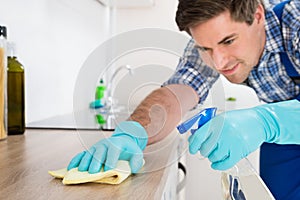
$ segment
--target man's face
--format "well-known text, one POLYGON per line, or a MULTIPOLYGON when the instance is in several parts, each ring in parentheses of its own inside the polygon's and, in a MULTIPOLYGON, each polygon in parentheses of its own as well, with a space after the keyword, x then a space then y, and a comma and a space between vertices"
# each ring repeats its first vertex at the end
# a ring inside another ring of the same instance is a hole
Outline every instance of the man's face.
POLYGON ((206 64, 225 76, 231 83, 241 83, 245 81, 253 67, 257 65, 261 55, 262 55, 265 42, 264 11, 261 5, 259 6, 254 16, 255 16, 254 22, 250 25, 243 23, 234 21, 231 19, 229 11, 223 13, 218 16, 191 28, 190 29, 191 34, 196 43, 196 45, 203 60, 206 64))

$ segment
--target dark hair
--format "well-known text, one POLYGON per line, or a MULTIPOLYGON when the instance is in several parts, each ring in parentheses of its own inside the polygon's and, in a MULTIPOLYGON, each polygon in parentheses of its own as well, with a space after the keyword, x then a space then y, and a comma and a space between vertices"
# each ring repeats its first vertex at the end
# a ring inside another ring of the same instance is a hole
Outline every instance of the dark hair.
POLYGON ((217 16, 222 13, 228 10, 230 12, 232 20, 239 22, 245 22, 250 25, 253 23, 254 18, 254 14, 259 4, 262 4, 264 7, 263 0, 179 0, 179 2, 176 14, 176 22, 178 27, 180 31, 187 31, 190 35, 189 28, 190 28, 198 24, 205 22, 210 19, 217 16))

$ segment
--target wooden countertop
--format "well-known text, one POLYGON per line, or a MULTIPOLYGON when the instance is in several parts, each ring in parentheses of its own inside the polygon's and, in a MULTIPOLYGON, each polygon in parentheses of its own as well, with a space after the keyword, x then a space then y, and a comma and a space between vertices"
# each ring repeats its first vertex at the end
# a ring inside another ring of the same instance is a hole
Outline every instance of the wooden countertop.
POLYGON ((0 141, 0 199, 11 200, 16 200, 20 199, 24 200, 53 199, 57 200, 62 199, 69 199, 73 200, 80 199, 161 199, 163 189, 169 172, 169 168, 173 163, 177 164, 177 159, 175 154, 175 150, 178 139, 177 134, 171 134, 164 140, 160 143, 148 146, 145 151, 145 165, 140 173, 129 177, 121 185, 109 185, 92 183, 66 186, 62 184, 61 179, 55 179, 48 174, 48 170, 56 170, 67 166, 72 157, 83 150, 85 146, 89 147, 102 137, 106 137, 110 133, 98 131, 61 130, 49 129, 27 129, 24 135, 9 136, 6 140, 0 141))

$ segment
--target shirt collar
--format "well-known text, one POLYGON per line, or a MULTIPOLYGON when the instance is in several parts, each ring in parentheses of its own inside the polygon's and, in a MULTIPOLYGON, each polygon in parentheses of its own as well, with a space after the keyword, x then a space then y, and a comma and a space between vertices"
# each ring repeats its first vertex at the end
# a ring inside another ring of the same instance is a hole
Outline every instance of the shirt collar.
POLYGON ((264 50, 264 53, 272 53, 284 52, 284 46, 282 32, 280 23, 277 17, 273 11, 274 10, 266 10, 265 17, 265 24, 266 38, 266 42, 264 50))

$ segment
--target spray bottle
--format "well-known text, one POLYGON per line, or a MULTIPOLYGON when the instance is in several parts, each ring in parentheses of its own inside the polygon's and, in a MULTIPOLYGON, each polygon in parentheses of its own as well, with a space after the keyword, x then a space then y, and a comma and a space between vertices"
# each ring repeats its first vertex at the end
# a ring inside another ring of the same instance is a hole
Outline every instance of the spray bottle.
MULTIPOLYGON (((244 158, 233 167, 221 173, 222 196, 224 200, 250 200, 254 199, 275 200, 275 199, 261 178, 246 157, 244 158)), ((181 135, 191 129, 191 133, 193 134, 202 126, 212 118, 216 115, 217 108, 213 107, 214 108, 207 108, 203 110, 198 113, 178 126, 176 127, 181 135), (198 125, 195 129, 193 127, 198 120, 198 125)), ((204 160, 204 157, 199 158, 204 160)))

